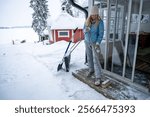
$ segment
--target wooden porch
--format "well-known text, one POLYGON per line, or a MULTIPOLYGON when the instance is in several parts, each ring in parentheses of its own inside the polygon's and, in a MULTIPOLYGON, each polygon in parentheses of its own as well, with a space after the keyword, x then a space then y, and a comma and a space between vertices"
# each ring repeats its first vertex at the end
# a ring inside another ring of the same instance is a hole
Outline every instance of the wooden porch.
POLYGON ((105 76, 102 80, 102 81, 106 81, 108 78, 110 81, 109 85, 103 86, 95 86, 93 82, 94 82, 94 74, 91 78, 87 78, 86 75, 88 71, 88 69, 86 68, 84 69, 77 70, 73 72, 72 71, 73 76, 83 82, 88 85, 92 88, 94 89, 105 96, 106 97, 110 99, 117 100, 139 100, 148 99, 146 98, 150 97, 150 94, 148 93, 143 92, 139 90, 134 87, 131 86, 131 84, 127 84, 110 77, 111 76, 109 76, 105 74, 105 76))

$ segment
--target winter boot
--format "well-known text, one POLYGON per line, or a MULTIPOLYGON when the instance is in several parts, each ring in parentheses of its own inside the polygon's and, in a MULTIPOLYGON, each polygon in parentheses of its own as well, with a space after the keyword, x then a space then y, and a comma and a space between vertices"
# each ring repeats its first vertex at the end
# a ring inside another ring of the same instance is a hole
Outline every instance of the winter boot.
POLYGON ((97 86, 101 85, 101 81, 100 78, 96 78, 94 84, 97 86))

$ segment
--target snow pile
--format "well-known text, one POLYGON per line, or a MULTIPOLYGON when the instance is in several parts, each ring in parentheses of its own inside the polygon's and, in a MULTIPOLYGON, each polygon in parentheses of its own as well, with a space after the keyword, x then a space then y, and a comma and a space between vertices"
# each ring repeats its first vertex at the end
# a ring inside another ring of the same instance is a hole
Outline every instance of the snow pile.
POLYGON ((66 48, 69 42, 61 41, 51 45, 44 45, 41 43, 26 43, 14 45, 8 44, 1 44, 0 49, 0 99, 47 99, 70 100, 94 99, 92 100, 99 99, 108 99, 98 93, 93 89, 92 89, 87 85, 78 80, 72 76, 72 71, 77 70, 75 69, 85 68, 84 61, 85 50, 84 46, 84 42, 81 42, 77 48, 74 51, 71 56, 70 72, 66 72, 63 70, 57 72, 57 67, 63 56, 66 48))

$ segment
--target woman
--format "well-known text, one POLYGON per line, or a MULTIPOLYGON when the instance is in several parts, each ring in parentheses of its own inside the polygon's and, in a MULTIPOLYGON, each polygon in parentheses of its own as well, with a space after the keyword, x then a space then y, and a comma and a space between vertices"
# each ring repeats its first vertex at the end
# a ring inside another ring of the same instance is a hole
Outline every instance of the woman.
POLYGON ((95 51, 95 50, 100 44, 102 40, 104 32, 104 24, 102 20, 99 15, 99 10, 97 6, 93 6, 91 9, 90 15, 87 19, 85 23, 83 31, 84 31, 85 41, 85 45, 86 49, 87 59, 88 63, 89 71, 87 75, 87 77, 89 77, 95 73, 95 80, 94 84, 96 85, 100 85, 101 81, 101 78, 103 74, 102 75, 101 68, 101 64, 100 66, 98 58, 95 51))

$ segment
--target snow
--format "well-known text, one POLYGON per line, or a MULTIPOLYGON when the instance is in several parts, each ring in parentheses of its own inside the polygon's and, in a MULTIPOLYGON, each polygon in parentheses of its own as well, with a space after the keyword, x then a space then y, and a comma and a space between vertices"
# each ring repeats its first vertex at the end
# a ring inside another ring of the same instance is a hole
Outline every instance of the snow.
POLYGON ((56 20, 52 22, 51 29, 75 29, 77 27, 81 29, 83 28, 84 23, 85 19, 83 18, 75 18, 68 14, 69 13, 63 12, 57 17, 57 19, 56 20))
POLYGON ((55 100, 97 100, 108 99, 103 96, 87 85, 78 80, 72 76, 72 71, 77 70, 75 69, 85 68, 84 61, 85 50, 84 46, 84 42, 81 42, 71 55, 70 72, 66 72, 63 70, 57 72, 57 67, 59 63, 62 59, 64 52, 69 42, 62 41, 49 45, 44 45, 41 43, 36 43, 30 42, 24 43, 20 43, 13 45, 10 43, 0 44, 0 99, 13 99, 17 100, 24 99, 55 100))
POLYGON ((17 43, 23 40, 26 40, 28 42, 38 41, 39 40, 38 36, 34 31, 32 28, 12 28, 8 29, 0 29, 0 44, 3 44, 12 43, 12 39, 13 40, 17 43))

